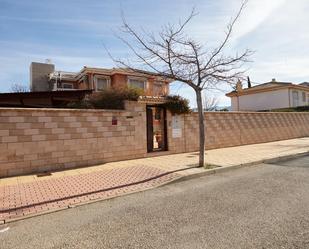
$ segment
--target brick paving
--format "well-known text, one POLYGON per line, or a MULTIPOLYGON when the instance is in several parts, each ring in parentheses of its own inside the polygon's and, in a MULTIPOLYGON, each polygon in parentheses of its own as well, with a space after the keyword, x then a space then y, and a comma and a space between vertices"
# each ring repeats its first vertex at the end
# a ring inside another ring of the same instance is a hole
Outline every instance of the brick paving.
POLYGON ((10 219, 55 209, 64 208, 76 204, 98 199, 105 199, 124 194, 154 187, 166 182, 170 181, 179 177, 177 173, 171 173, 157 168, 144 166, 133 166, 93 172, 84 174, 64 176, 50 179, 17 184, 0 186, 0 220, 10 219))
MULTIPOLYGON (((158 186, 162 184, 181 177, 203 172, 206 170, 202 168, 191 168, 198 164, 198 152, 177 154, 108 163, 91 167, 55 172, 48 176, 40 177, 34 175, 5 178, 0 179, 0 221, 63 208, 73 205, 99 199, 105 199, 158 186)), ((207 150, 205 159, 207 164, 218 165, 222 167, 226 167, 301 153, 309 152, 309 137, 293 139, 267 143, 241 146, 211 150, 207 150)))

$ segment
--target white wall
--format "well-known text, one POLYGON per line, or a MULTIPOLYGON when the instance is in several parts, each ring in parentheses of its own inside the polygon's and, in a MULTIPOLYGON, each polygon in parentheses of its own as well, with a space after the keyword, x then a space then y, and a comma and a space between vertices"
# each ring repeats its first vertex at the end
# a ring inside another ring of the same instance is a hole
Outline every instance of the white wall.
POLYGON ((283 89, 279 90, 252 94, 239 96, 238 99, 239 103, 237 103, 237 97, 232 97, 231 103, 232 105, 232 109, 233 111, 237 111, 237 105, 239 105, 239 111, 253 111, 264 110, 289 107, 289 96, 288 89, 283 89))
POLYGON ((238 111, 238 102, 237 97, 231 97, 231 111, 238 111))
POLYGON ((309 105, 309 91, 296 90, 291 89, 290 92, 290 99, 291 107, 298 106, 302 106, 309 105), (297 92, 298 94, 298 101, 294 101, 296 102, 294 103, 293 98, 293 92, 297 92), (302 93, 304 92, 306 96, 305 100, 303 100, 303 98, 302 93), (292 104, 296 104, 294 105, 292 104))

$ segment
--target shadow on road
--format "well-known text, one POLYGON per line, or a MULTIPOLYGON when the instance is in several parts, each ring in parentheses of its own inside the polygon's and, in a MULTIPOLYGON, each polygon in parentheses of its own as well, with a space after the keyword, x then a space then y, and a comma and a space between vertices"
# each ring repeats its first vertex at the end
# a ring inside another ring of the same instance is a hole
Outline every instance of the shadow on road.
POLYGON ((270 163, 270 164, 278 166, 291 167, 295 167, 308 168, 309 170, 309 155, 307 155, 294 159, 290 159, 273 163, 270 163))

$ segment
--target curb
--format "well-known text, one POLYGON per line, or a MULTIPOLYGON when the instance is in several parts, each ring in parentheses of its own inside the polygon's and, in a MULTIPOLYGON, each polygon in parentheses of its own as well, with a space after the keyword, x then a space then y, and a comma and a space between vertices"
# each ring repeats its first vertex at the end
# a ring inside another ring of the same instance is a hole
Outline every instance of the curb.
MULTIPOLYGON (((236 165, 227 166, 223 167, 218 165, 211 165, 216 167, 216 168, 205 170, 201 172, 195 173, 185 176, 181 176, 177 179, 173 179, 169 181, 156 186, 121 194, 116 196, 112 196, 107 198, 95 199, 85 202, 73 204, 67 205, 69 206, 54 209, 32 214, 25 216, 0 220, 0 225, 2 225, 31 218, 61 211, 90 204, 96 203, 101 201, 113 199, 124 196, 130 195, 136 193, 141 192, 171 184, 198 178, 209 175, 228 172, 232 170, 239 169, 245 167, 253 166, 264 163, 268 163, 270 164, 286 160, 299 158, 304 156, 309 155, 309 151, 285 156, 283 156, 274 158, 264 159, 252 162, 236 165)), ((188 169, 199 168, 197 167, 190 167, 188 169)))
POLYGON ((181 177, 173 181, 162 185, 172 184, 170 183, 176 183, 193 179, 198 178, 209 175, 228 172, 232 170, 239 169, 245 167, 253 166, 264 163, 265 164, 270 164, 291 159, 294 159, 308 155, 309 155, 309 151, 305 152, 303 152, 295 154, 277 157, 275 158, 264 159, 252 162, 236 165, 227 166, 223 167, 218 165, 211 165, 217 167, 215 168, 196 173, 181 177))
POLYGON ((270 163, 270 164, 286 160, 293 159, 294 159, 308 155, 309 155, 309 151, 305 152, 303 152, 295 154, 284 156, 279 157, 275 158, 269 159, 264 160, 264 163, 270 163))
POLYGON ((50 210, 43 211, 38 213, 31 214, 24 216, 13 218, 5 219, 2 224, 6 224, 11 223, 17 221, 23 220, 31 218, 38 216, 44 215, 46 214, 55 213, 60 211, 65 210, 69 208, 68 206, 65 207, 57 208, 50 210))

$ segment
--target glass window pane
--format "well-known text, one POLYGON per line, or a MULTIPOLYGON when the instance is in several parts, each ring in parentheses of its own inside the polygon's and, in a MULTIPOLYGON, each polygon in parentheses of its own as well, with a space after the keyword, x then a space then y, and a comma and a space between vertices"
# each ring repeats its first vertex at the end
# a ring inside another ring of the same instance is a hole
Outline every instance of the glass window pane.
POLYGON ((145 81, 143 80, 134 79, 130 79, 129 82, 129 86, 131 87, 144 89, 145 87, 145 81))
POLYGON ((62 88, 67 89, 73 89, 73 85, 74 84, 64 83, 62 84, 62 88))
POLYGON ((97 80, 97 88, 96 90, 100 91, 108 88, 108 81, 109 80, 100 78, 98 79, 97 80))
POLYGON ((153 95, 155 96, 159 96, 163 95, 163 84, 159 82, 155 82, 153 86, 153 95))

